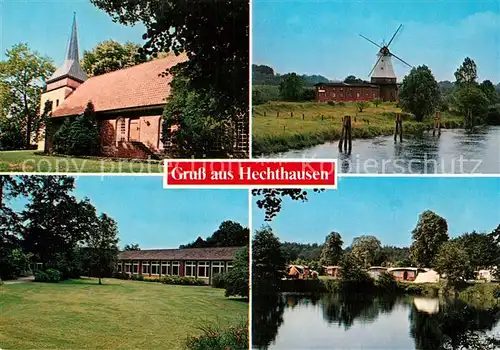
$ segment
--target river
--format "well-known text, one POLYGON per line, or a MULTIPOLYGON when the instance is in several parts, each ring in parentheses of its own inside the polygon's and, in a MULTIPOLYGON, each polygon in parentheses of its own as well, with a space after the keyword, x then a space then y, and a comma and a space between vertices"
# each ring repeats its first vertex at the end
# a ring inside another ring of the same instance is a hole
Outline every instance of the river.
POLYGON ((265 303, 253 302, 253 320, 252 337, 254 349, 312 350, 335 349, 371 349, 397 350, 416 349, 454 349, 487 350, 500 348, 500 303, 498 308, 471 306, 459 301, 446 301, 442 299, 411 296, 398 297, 355 296, 342 296, 334 294, 325 294, 317 296, 310 296, 287 294, 265 303))
POLYGON ((418 136, 406 136, 402 143, 394 141, 393 136, 386 136, 369 139, 354 139, 351 154, 347 154, 338 150, 338 142, 331 142, 300 150, 293 150, 283 153, 265 156, 271 158, 305 158, 309 159, 324 158, 336 158, 339 162, 339 171, 343 173, 377 173, 392 174, 396 173, 419 174, 496 174, 500 173, 500 126, 490 126, 486 127, 480 127, 471 132, 463 129, 443 129, 440 137, 432 136, 432 132, 426 132, 418 136))

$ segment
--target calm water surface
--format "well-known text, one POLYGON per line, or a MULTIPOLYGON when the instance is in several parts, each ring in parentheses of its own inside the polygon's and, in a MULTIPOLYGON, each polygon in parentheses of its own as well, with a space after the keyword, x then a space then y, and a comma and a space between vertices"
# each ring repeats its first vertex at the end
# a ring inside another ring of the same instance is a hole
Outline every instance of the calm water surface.
POLYGON ((406 137, 402 143, 394 142, 393 136, 378 137, 373 139, 354 139, 351 154, 339 152, 338 142, 327 143, 302 150, 294 150, 283 153, 270 155, 269 158, 338 158, 340 170, 344 173, 417 173, 436 174, 443 173, 466 174, 474 173, 491 174, 500 174, 500 126, 480 127, 471 132, 460 129, 443 130, 440 137, 433 137, 431 132, 426 132, 419 136, 406 137))
POLYGON ((406 297, 341 296, 332 294, 316 296, 290 295, 281 295, 273 301, 253 302, 253 348, 258 349, 301 349, 395 349, 399 350, 414 349, 422 350, 439 349, 454 349, 487 350, 500 349, 500 300, 497 307, 472 307, 458 301, 446 301, 438 298, 406 297))

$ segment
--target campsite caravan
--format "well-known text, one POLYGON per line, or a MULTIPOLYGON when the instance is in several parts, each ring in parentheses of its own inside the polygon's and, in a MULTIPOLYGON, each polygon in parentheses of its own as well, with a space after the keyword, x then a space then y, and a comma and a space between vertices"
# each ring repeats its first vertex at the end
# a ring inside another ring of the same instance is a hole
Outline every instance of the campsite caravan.
POLYGON ((392 274, 394 278, 395 279, 399 281, 414 281, 419 273, 424 272, 426 272, 426 270, 420 268, 410 267, 398 267, 396 268, 391 268, 387 270, 387 272, 392 274))

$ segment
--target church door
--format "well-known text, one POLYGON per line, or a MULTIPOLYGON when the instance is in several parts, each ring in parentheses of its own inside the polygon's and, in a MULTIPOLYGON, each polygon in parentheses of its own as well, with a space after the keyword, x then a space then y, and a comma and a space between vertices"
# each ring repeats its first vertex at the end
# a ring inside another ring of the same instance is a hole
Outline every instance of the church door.
POLYGON ((130 122, 129 137, 129 141, 140 141, 140 119, 138 118, 134 119, 131 119, 130 122))

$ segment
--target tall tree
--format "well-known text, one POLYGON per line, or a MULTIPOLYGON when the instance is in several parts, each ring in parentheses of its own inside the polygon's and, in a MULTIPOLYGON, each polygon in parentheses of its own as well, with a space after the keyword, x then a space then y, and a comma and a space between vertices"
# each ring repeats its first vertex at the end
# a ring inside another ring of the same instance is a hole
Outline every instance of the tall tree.
POLYGON ((429 267, 433 262, 439 248, 442 244, 448 240, 448 227, 446 219, 429 210, 425 210, 420 216, 416 226, 412 233, 413 242, 410 248, 411 257, 414 264, 420 267, 429 267))
POLYGON ((381 249, 381 243, 375 236, 363 235, 354 238, 351 246, 352 250, 351 251, 352 255, 356 258, 359 263, 365 267, 368 267, 374 263, 376 258, 379 253, 381 249))
POLYGON ((303 91, 303 79, 295 73, 290 73, 283 76, 279 86, 279 90, 281 98, 286 101, 298 101, 301 99, 303 91))
POLYGON ((116 221, 107 215, 102 213, 97 220, 95 229, 90 231, 87 239, 87 243, 91 257, 91 266, 95 268, 98 274, 99 285, 102 284, 101 278, 106 271, 113 271, 115 265, 116 265, 118 250, 118 229, 116 221))
MULTIPOLYGON (((238 123, 243 123, 242 132, 247 134, 248 130, 249 28, 249 3, 241 0, 215 1, 196 0, 192 1, 158 0, 143 2, 131 0, 91 0, 92 3, 112 16, 114 20, 127 25, 132 25, 141 21, 147 29, 143 37, 146 41, 142 52, 153 57, 164 51, 172 51, 176 54, 185 53, 189 61, 177 65, 173 71, 174 79, 188 80, 187 85, 178 92, 182 95, 186 91, 197 93, 203 103, 203 108, 207 108, 201 121, 209 128, 223 131, 220 125, 231 125, 228 131, 220 136, 222 144, 229 144, 224 140, 229 137, 234 141, 236 136, 231 129, 238 123)), ((189 118, 194 114, 202 115, 195 104, 190 104, 180 110, 176 116, 169 115, 164 119, 178 118, 181 125, 183 118, 189 118)), ((189 136, 195 133, 186 130, 186 134, 180 133, 177 142, 190 143, 189 136), (182 135, 188 137, 183 140, 182 135)), ((167 106, 174 100, 178 89, 174 87, 167 106)), ((190 122, 183 125, 185 129, 191 126, 199 128, 192 118, 190 122)))
POLYGON ((456 79, 455 84, 460 87, 475 85, 477 78, 477 68, 476 64, 473 60, 468 57, 466 57, 461 65, 454 74, 456 79))
POLYGON ((468 255, 471 267, 476 270, 489 268, 496 264, 496 261, 500 255, 500 250, 495 245, 494 237, 490 234, 483 234, 475 232, 470 233, 465 233, 457 238, 453 239, 468 255))
POLYGON ((55 68, 52 62, 49 58, 40 56, 38 52, 33 52, 28 48, 27 44, 21 43, 14 46, 6 51, 6 60, 0 62, 0 84, 9 90, 10 113, 13 118, 18 118, 22 120, 26 147, 29 147, 39 131, 33 129, 34 124, 39 126, 37 121, 40 117, 40 98, 43 82, 54 72, 55 68))
POLYGON ((457 89, 454 94, 455 96, 459 112, 463 115, 467 115, 467 112, 470 111, 474 117, 483 119, 486 117, 488 110, 488 106, 490 103, 488 98, 486 95, 479 87, 471 85, 467 85, 457 89))
POLYGON ((139 53, 141 46, 137 44, 130 42, 123 44, 113 40, 109 40, 98 43, 91 51, 85 50, 81 62, 81 66, 89 76, 96 76, 139 64, 147 61, 147 57, 139 53))
POLYGON ((31 176, 24 179, 29 195, 27 204, 21 214, 21 219, 25 224, 22 231, 23 245, 26 252, 32 253, 37 261, 42 262, 48 267, 58 269, 62 274, 64 278, 77 277, 79 273, 78 248, 84 241, 92 229, 91 223, 93 218, 92 211, 93 207, 88 200, 78 201, 72 194, 74 187, 74 178, 63 176, 31 176))
POLYGON ((232 269, 225 275, 224 279, 225 293, 226 297, 233 296, 240 296, 245 298, 249 296, 249 249, 248 245, 237 251, 234 260, 232 269))
POLYGON ((234 221, 226 220, 221 223, 216 231, 205 240, 201 237, 198 237, 195 242, 185 245, 181 245, 180 248, 193 248, 216 247, 241 247, 249 244, 249 229, 234 221))
POLYGON ((427 66, 423 65, 412 69, 408 75, 404 77, 402 85, 399 92, 399 105, 405 110, 415 115, 417 121, 422 122, 425 116, 432 114, 437 109, 440 104, 440 89, 438 84, 431 71, 427 66))
POLYGON ((320 260, 321 264, 326 265, 337 265, 341 259, 343 251, 342 249, 343 241, 340 234, 337 232, 331 232, 326 238, 321 253, 320 260))
POLYGON ((279 290, 279 284, 285 273, 285 259, 281 250, 281 244, 279 240, 273 233, 271 227, 265 226, 255 232, 252 244, 252 292, 254 296, 258 296, 268 294, 276 294, 279 290))
POLYGON ((460 281, 462 281, 473 277, 474 270, 466 250, 464 250, 462 244, 456 241, 449 241, 443 243, 438 250, 435 259, 435 269, 440 274, 445 274, 447 282, 451 285, 453 285, 460 281))

